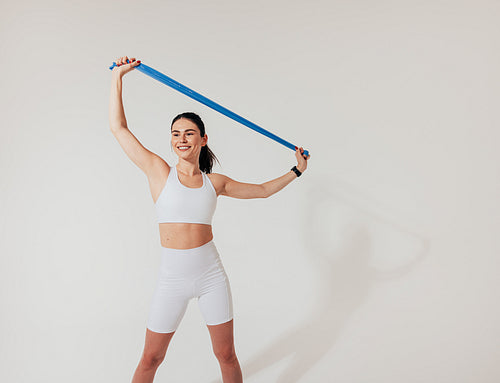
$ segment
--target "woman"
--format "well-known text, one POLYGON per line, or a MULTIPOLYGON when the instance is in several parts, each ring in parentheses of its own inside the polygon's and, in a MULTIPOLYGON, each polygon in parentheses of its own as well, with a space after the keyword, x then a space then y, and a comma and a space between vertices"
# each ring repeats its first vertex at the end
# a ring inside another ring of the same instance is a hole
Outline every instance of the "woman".
POLYGON ((309 157, 304 156, 302 147, 296 150, 297 166, 283 176, 261 184, 240 183, 224 175, 211 172, 215 156, 207 146, 208 137, 203 123, 199 116, 193 113, 183 113, 174 118, 171 127, 171 144, 179 159, 177 166, 170 166, 162 158, 145 148, 128 129, 122 102, 122 77, 141 62, 125 56, 116 60, 117 67, 113 68, 110 105, 110 129, 127 155, 147 176, 158 218, 161 247, 161 264, 158 282, 152 301, 147 324, 144 351, 131 383, 153 382, 156 371, 164 358, 169 344, 185 312, 189 300, 196 297, 210 334, 214 353, 219 362, 224 383, 242 383, 242 373, 235 351, 233 339, 233 317, 231 292, 229 282, 213 240, 211 222, 219 194, 240 199, 266 198, 282 189, 306 170, 309 157))

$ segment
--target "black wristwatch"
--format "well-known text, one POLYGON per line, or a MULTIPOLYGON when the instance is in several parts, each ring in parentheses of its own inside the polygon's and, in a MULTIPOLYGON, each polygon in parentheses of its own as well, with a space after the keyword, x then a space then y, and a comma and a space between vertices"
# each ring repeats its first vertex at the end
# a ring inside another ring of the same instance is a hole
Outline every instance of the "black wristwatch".
POLYGON ((294 171, 298 178, 299 177, 300 177, 302 173, 302 172, 299 171, 295 165, 291 170, 294 171))

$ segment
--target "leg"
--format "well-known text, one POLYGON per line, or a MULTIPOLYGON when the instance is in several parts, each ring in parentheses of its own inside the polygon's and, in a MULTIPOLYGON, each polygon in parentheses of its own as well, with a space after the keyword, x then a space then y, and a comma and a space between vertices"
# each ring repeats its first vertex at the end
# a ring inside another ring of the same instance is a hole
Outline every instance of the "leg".
MULTIPOLYGON (((186 280, 182 278, 173 278, 166 273, 164 267, 160 271, 158 282, 152 299, 146 329, 146 335, 144 351, 131 383, 152 383, 157 369, 164 359, 169 344, 177 328, 185 313, 190 296, 186 294, 188 284, 186 280)), ((163 254, 165 258, 162 258, 162 266, 165 267, 166 259, 169 253, 163 254)), ((163 248, 165 251, 170 249, 163 248)))
POLYGON ((217 325, 207 325, 211 338, 214 353, 220 365, 223 381, 223 383, 241 383, 243 382, 241 369, 235 352, 233 332, 233 318, 228 322, 217 325))
POLYGON ((165 333, 159 333, 146 329, 146 334, 145 345, 142 357, 132 379, 132 383, 152 383, 157 369, 164 359, 168 346, 175 332, 165 333))
POLYGON ((214 244, 214 246, 206 249, 205 259, 212 259, 212 264, 202 276, 197 281, 196 286, 197 288, 198 304, 210 334, 214 353, 220 365, 223 381, 225 383, 242 383, 242 372, 235 351, 233 333, 233 310, 231 290, 229 280, 225 272, 214 244))

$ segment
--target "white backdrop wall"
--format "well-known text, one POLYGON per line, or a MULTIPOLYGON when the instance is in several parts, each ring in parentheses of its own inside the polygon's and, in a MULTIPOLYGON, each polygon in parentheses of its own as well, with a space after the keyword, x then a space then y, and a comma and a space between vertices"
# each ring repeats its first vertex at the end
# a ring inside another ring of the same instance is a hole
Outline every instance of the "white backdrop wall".
MULTIPOLYGON (((119 55, 134 57, 312 153, 306 173, 266 200, 238 200, 220 196, 213 223, 214 239, 230 279, 234 298, 236 348, 246 382, 407 382, 499 382, 499 240, 500 218, 499 141, 499 3, 495 1, 121 1, 48 1, 3 2, 0 7, 1 85, 0 198, 0 380, 7 382, 129 382, 142 353, 147 315, 159 265, 159 234, 146 177, 126 156, 108 129, 110 65, 119 55)), ((190 110, 199 113, 207 126, 209 145, 221 162, 213 170, 243 182, 261 183, 285 174, 296 163, 294 152, 134 70, 124 78, 123 98, 129 128, 145 146, 172 164, 178 162, 169 145, 169 125, 175 114, 190 110)), ((210 339, 195 301, 191 302, 154 381, 165 382, 220 382, 218 364, 211 350, 210 339)))

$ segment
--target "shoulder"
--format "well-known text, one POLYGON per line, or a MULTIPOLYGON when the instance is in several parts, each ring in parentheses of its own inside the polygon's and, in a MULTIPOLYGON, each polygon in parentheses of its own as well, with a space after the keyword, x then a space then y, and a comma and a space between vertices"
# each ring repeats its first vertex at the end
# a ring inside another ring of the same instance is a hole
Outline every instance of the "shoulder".
POLYGON ((216 173, 208 173, 207 176, 210 180, 216 191, 217 196, 221 194, 224 189, 226 183, 229 178, 226 176, 222 174, 216 173))
POLYGON ((212 179, 214 178, 215 179, 220 179, 225 177, 227 176, 217 173, 206 173, 207 176, 212 179))
POLYGON ((230 178, 222 174, 216 173, 209 173, 207 174, 206 174, 210 179, 213 182, 224 183, 228 181, 226 180, 230 180, 230 178))

